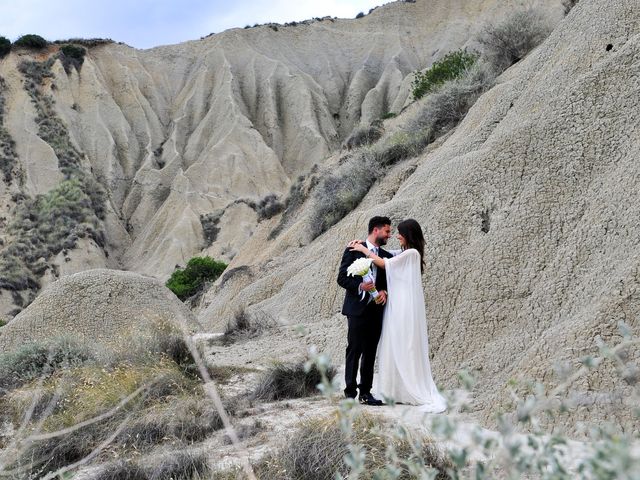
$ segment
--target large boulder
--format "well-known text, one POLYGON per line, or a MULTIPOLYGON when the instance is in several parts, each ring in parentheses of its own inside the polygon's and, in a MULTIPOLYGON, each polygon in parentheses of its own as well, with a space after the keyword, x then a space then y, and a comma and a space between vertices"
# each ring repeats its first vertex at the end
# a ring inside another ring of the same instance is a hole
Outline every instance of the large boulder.
POLYGON ((0 330, 0 351, 7 351, 30 341, 45 341, 58 336, 68 336, 93 349, 107 349, 113 351, 125 351, 131 344, 160 329, 168 329, 193 333, 199 330, 198 322, 187 307, 158 280, 131 272, 103 269, 94 269, 67 276, 47 287, 31 305, 0 330))

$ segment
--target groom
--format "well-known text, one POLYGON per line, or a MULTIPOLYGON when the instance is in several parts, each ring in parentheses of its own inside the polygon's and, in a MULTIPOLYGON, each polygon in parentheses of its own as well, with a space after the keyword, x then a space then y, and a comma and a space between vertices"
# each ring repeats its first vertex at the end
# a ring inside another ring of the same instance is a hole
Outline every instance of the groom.
MULTIPOLYGON (((343 254, 337 281, 346 291, 342 312, 348 318, 348 343, 346 351, 345 379, 346 385, 344 392, 346 397, 355 398, 359 388, 359 402, 366 405, 382 405, 382 401, 375 398, 370 392, 373 380, 375 356, 382 329, 383 312, 387 297, 387 285, 385 272, 372 265, 372 272, 376 282, 364 282, 361 276, 347 276, 347 269, 355 260, 366 255, 347 248, 343 254), (380 294, 374 301, 368 292, 376 288, 380 294), (360 385, 357 384, 357 374, 360 365, 360 385)), ((366 245, 369 250, 383 258, 390 258, 393 256, 381 248, 391 236, 391 222, 389 218, 377 216, 369 220, 366 245)))

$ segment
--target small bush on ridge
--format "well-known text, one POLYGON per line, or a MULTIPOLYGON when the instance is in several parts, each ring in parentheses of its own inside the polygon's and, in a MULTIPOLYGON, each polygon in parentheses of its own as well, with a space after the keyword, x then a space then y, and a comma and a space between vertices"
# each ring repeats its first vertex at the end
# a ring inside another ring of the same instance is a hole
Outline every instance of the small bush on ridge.
POLYGON ((20 37, 14 43, 15 46, 36 49, 41 49, 47 47, 50 43, 42 37, 38 35, 34 34, 28 34, 20 37))
POLYGON ((458 78, 476 62, 478 56, 463 49, 447 53, 441 60, 434 62, 432 66, 424 72, 415 72, 412 84, 412 93, 414 99, 419 99, 445 82, 458 78))
POLYGON ((174 272, 166 283, 166 286, 179 298, 183 301, 199 292, 203 287, 205 283, 215 281, 226 268, 227 264, 223 262, 216 261, 210 257, 194 257, 189 260, 185 269, 178 269, 174 272))
POLYGON ((57 44, 71 44, 80 45, 85 47, 90 48, 102 45, 111 44, 116 42, 112 39, 106 38, 92 38, 88 39, 80 38, 71 38, 64 40, 57 40, 52 43, 57 44))
POLYGON ((11 50, 11 41, 7 38, 3 36, 0 36, 0 59, 9 54, 11 50))

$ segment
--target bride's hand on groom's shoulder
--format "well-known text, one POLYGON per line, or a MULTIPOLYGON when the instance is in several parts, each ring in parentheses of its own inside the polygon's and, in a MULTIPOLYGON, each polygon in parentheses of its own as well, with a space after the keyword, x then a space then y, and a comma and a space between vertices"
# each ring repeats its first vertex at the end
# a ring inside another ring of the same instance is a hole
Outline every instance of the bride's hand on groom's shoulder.
POLYGON ((366 247, 363 247, 363 241, 359 240, 352 240, 352 241, 348 243, 347 248, 349 248, 351 252, 352 251, 358 251, 363 252, 363 250, 367 250, 366 247))

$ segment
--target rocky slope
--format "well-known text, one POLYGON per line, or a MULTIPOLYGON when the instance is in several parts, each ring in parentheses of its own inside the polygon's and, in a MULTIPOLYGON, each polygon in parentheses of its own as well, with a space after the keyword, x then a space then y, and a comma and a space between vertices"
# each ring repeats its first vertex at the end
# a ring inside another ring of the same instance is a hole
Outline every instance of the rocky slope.
MULTIPOLYGON (((240 307, 259 318, 267 316, 282 324, 305 324, 307 333, 294 355, 302 355, 307 345, 315 343, 339 362, 343 361, 346 326, 339 312, 344 292, 334 283, 342 251, 348 240, 364 236, 367 219, 376 214, 387 214, 396 222, 409 216, 418 220, 427 232, 427 265, 424 282, 433 366, 437 381, 448 388, 456 385, 456 373, 463 367, 477 372, 474 406, 479 416, 489 419, 509 402, 508 385, 534 379, 548 385, 555 384, 554 365, 565 361, 574 369, 581 357, 595 353, 597 341, 619 342, 618 322, 622 320, 638 331, 640 308, 640 236, 637 157, 640 149, 638 119, 640 20, 636 2, 582 0, 539 48, 499 77, 497 85, 482 96, 455 131, 418 158, 399 165, 384 178, 379 179, 359 207, 322 236, 307 245, 313 198, 298 212, 296 220, 272 242, 267 236, 278 220, 263 225, 229 267, 233 269, 209 293, 199 320, 218 330, 240 307)), ((638 426, 630 413, 629 385, 634 383, 633 375, 622 380, 609 365, 570 384, 572 402, 579 407, 571 420, 613 420, 638 426)), ((216 354, 216 361, 239 362, 275 357, 279 332, 216 354)), ((626 360, 637 361, 640 356, 636 347, 627 351, 626 360)))
MULTIPOLYGON (((336 151, 355 126, 369 123, 387 112, 399 112, 407 103, 412 71, 426 67, 449 50, 465 45, 485 20, 496 17, 512 8, 515 2, 426 0, 388 4, 357 20, 318 19, 289 26, 267 25, 249 29, 234 29, 196 41, 139 51, 117 43, 90 48, 81 69, 64 69, 60 60, 52 60, 58 47, 38 52, 17 49, 0 61, 4 110, 2 126, 13 145, 9 168, 14 175, 0 183, 1 212, 5 227, 17 216, 16 209, 27 199, 50 192, 64 180, 63 156, 74 150, 75 168, 101 185, 106 197, 105 212, 95 220, 91 211, 78 224, 91 224, 93 233, 76 235, 64 247, 35 252, 27 269, 34 278, 28 282, 2 280, 1 313, 9 316, 31 300, 39 287, 62 275, 97 267, 122 268, 165 278, 177 265, 202 252, 228 260, 238 253, 257 228, 260 200, 271 193, 283 197, 293 180, 336 151), (54 139, 43 131, 42 119, 65 126, 54 139), (26 61, 37 61, 36 72, 39 78, 19 67, 26 61)), ((2 233, 3 244, 22 244, 2 268, 9 277, 24 278, 17 260, 33 241, 7 227, 2 233)), ((557 12, 560 6, 550 0, 542 3, 557 12)))

